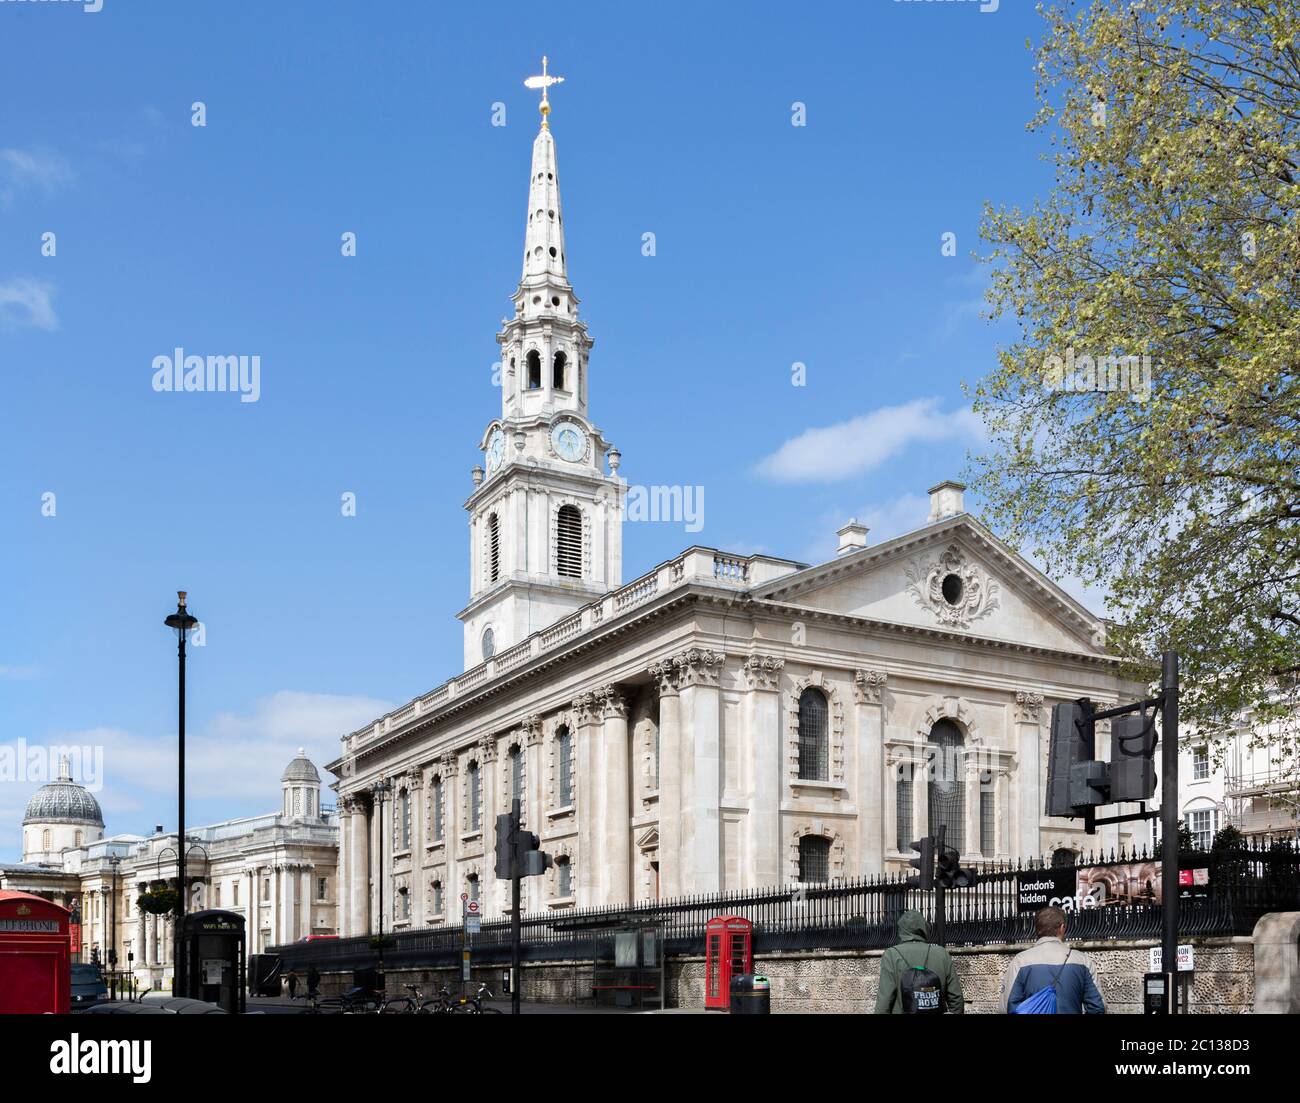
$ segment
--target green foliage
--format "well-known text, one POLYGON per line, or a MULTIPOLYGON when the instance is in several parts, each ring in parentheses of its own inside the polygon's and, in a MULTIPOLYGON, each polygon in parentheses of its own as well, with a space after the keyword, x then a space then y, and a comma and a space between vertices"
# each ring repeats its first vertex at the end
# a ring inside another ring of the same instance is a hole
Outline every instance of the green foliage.
POLYGON ((1229 824, 1219 829, 1215 834, 1212 841, 1211 850, 1215 853, 1233 849, 1242 846, 1243 836, 1237 828, 1229 824))
POLYGON ((1045 11, 1046 34, 1036 61, 1040 110, 1031 126, 1051 139, 1056 187, 1031 210, 985 208, 984 234, 993 245, 992 317, 1015 317, 1021 334, 974 390, 974 404, 987 423, 993 448, 976 461, 975 479, 994 525, 1014 543, 1033 546, 1053 572, 1068 573, 1105 590, 1117 624, 1106 643, 1145 679, 1158 652, 1171 647, 1183 656, 1183 722, 1219 744, 1248 711, 1281 768, 1295 769, 1300 661, 1300 6, 1292 1, 1096 0, 1045 11), (1049 356, 1150 356, 1150 390, 1077 392, 1048 385, 1049 356))

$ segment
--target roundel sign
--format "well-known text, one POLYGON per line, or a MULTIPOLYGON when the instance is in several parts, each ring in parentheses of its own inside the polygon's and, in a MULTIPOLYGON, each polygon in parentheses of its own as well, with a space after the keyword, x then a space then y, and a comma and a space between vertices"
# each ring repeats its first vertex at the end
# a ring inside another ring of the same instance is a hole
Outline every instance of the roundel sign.
POLYGON ((468 901, 467 908, 470 914, 478 914, 480 905, 478 901, 468 901))

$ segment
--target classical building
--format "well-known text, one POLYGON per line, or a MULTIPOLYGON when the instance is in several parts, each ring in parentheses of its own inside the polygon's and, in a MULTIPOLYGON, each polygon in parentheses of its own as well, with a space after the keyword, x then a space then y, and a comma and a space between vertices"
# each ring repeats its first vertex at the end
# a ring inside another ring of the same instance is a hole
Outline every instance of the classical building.
MULTIPOLYGON (((0 864, 0 888, 32 892, 78 912, 81 920, 81 960, 108 963, 115 942, 119 969, 133 968, 141 988, 168 989, 173 961, 173 919, 141 912, 136 903, 142 891, 161 882, 175 886, 179 873, 175 835, 157 827, 152 835, 104 835, 103 819, 95 797, 71 778, 65 762, 58 778, 37 791, 29 801, 23 823, 23 859, 20 863, 0 864)), ((187 872, 191 882, 189 909, 222 908, 245 915, 249 954, 313 934, 337 934, 337 888, 338 820, 333 810, 320 805, 320 774, 300 750, 281 775, 282 805, 278 812, 187 829, 187 872)))
POLYGON ((853 520, 840 529, 839 555, 820 565, 694 546, 623 585, 621 560, 624 493, 619 454, 590 418, 591 342, 568 276, 556 149, 543 98, 541 127, 533 145, 522 275, 501 333, 502 407, 479 440, 485 458, 468 499, 470 602, 463 611, 465 672, 344 738, 334 772, 341 816, 340 895, 343 934, 373 932, 381 911, 396 928, 459 922, 461 894, 480 900, 488 917, 506 910, 508 885, 494 879, 494 820, 518 796, 526 828, 539 834, 555 868, 524 883, 525 910, 555 909, 872 875, 906 868, 910 842, 942 826, 969 863, 1046 856, 1056 851, 1145 839, 1146 825, 1109 826, 1088 840, 1076 824, 1042 816, 1048 713, 1052 702, 1086 695, 1103 704, 1139 695, 1104 649, 1104 624, 964 511, 962 485, 947 481, 931 489, 930 521, 917 531, 875 545, 853 520))

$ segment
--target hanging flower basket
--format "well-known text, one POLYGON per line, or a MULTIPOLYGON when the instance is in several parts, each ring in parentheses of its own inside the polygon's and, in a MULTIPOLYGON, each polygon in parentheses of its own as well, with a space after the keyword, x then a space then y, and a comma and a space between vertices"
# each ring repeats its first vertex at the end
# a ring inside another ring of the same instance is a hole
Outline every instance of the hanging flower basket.
POLYGON ((137 899, 137 908, 142 912, 160 916, 176 913, 179 905, 179 895, 177 891, 169 887, 161 887, 148 890, 140 895, 137 899))

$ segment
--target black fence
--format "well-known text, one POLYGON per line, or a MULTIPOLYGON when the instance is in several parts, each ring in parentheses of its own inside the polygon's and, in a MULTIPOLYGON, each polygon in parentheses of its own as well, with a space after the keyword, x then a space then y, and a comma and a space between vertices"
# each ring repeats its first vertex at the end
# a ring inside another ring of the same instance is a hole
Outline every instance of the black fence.
MULTIPOLYGON (((897 917, 908 908, 935 920, 935 894, 906 886, 904 876, 884 877, 659 900, 630 906, 564 910, 525 915, 522 919, 522 954, 525 961, 590 961, 594 930, 649 921, 659 925, 667 957, 703 954, 705 923, 715 916, 739 916, 752 920, 757 953, 809 949, 879 949, 895 944, 897 917)), ((1018 882, 1029 874, 1038 882, 1053 874, 1069 898, 1068 939, 1090 941, 1159 939, 1162 928, 1158 858, 1143 850, 1080 857, 1074 865, 1049 867, 1040 862, 982 866, 975 885, 946 892, 946 945, 1001 945, 1033 941, 1034 907, 1021 911, 1018 882)), ((1180 854, 1180 868, 1191 882, 1181 891, 1179 933, 1184 936, 1243 935, 1267 912, 1300 909, 1300 849, 1291 841, 1180 854)), ((452 967, 461 959, 462 929, 458 924, 388 933, 382 957, 387 968, 452 967)), ((379 957, 373 938, 366 936, 277 946, 286 969, 344 970, 374 965, 379 957)), ((485 922, 469 939, 475 964, 492 964, 509 961, 510 922, 504 919, 485 922)))

